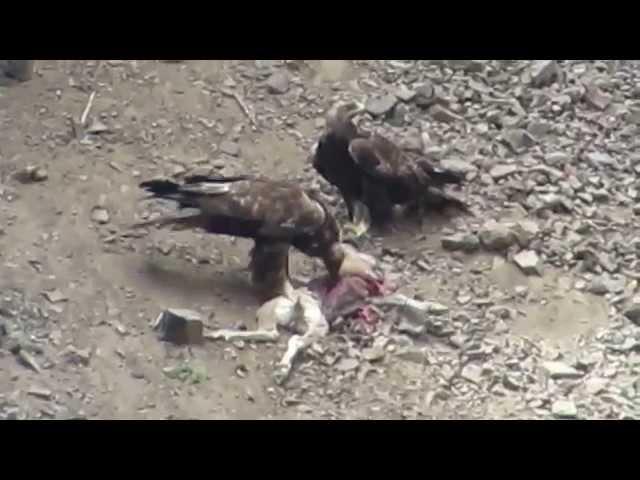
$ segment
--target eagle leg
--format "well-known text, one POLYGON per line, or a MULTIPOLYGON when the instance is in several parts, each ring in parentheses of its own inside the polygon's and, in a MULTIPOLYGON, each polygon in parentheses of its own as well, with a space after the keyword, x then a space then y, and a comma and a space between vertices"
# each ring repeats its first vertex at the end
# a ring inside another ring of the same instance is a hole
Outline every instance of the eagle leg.
POLYGON ((340 193, 343 198, 346 205, 349 221, 342 226, 343 235, 346 241, 355 242, 359 239, 369 230, 370 222, 370 214, 368 208, 362 202, 358 200, 356 195, 348 189, 340 188, 340 193))
POLYGON ((368 208, 370 215, 372 225, 384 230, 393 230, 392 226, 393 218, 393 204, 387 191, 386 186, 377 184, 370 182, 364 182, 363 189, 363 202, 368 208))
POLYGON ((371 223, 371 216, 368 207, 362 202, 355 200, 352 204, 352 215, 350 215, 351 221, 343 226, 343 230, 345 233, 345 240, 357 240, 366 234, 369 230, 371 223))
POLYGON ((293 292, 293 287, 290 282, 289 271, 289 252, 290 246, 286 243, 257 240, 254 247, 251 252, 251 258, 250 265, 252 282, 257 291, 261 302, 266 302, 279 296, 284 296, 290 298, 293 292))
POLYGON ((408 216, 415 219, 417 225, 422 229, 424 222, 424 216, 425 218, 427 208, 423 199, 419 197, 419 199, 408 204, 405 211, 408 216))

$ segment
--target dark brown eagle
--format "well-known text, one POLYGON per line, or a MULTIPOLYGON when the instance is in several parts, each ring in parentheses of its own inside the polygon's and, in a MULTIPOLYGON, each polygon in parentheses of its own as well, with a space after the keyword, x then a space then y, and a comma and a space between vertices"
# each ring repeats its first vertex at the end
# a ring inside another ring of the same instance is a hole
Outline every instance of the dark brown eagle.
POLYGON ((462 174, 432 165, 426 158, 414 158, 385 137, 359 129, 351 119, 363 110, 361 104, 353 103, 338 105, 329 113, 325 131, 315 146, 311 159, 314 168, 327 181, 337 187, 345 202, 355 236, 359 236, 367 231, 369 221, 380 226, 388 225, 392 217, 394 205, 402 205, 421 212, 425 208, 446 208, 450 205, 468 213, 468 207, 461 201, 445 193, 441 188, 446 184, 461 184, 465 178, 462 174))
POLYGON ((255 243, 251 253, 250 267, 254 284, 257 288, 262 302, 281 295, 290 296, 293 288, 290 283, 289 270, 289 251, 291 246, 310 256, 322 259, 327 269, 330 281, 337 282, 341 277, 355 275, 369 281, 377 281, 369 260, 348 245, 340 242, 340 230, 335 219, 322 202, 312 193, 292 184, 247 176, 226 177, 220 176, 190 176, 181 184, 161 179, 142 182, 139 186, 152 194, 148 197, 176 201, 181 209, 192 209, 184 215, 158 219, 138 224, 135 227, 157 226, 171 226, 177 229, 197 228, 213 234, 220 234, 253 239, 255 243))

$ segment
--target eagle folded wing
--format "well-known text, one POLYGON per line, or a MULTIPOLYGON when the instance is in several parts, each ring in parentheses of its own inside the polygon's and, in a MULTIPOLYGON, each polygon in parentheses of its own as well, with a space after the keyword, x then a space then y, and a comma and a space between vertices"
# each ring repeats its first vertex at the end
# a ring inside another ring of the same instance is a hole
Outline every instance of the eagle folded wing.
POLYGON ((402 173, 402 162, 406 160, 401 152, 394 144, 380 136, 373 136, 369 138, 357 138, 350 142, 349 147, 349 153, 358 166, 368 175, 383 180, 390 180, 395 178, 402 173))
POLYGON ((186 178, 184 185, 165 180, 156 180, 144 183, 140 186, 152 192, 153 196, 176 201, 183 208, 198 208, 203 222, 202 228, 215 233, 287 240, 297 235, 310 234, 322 226, 325 219, 324 209, 296 185, 262 179, 243 177, 214 177, 199 176, 186 178))

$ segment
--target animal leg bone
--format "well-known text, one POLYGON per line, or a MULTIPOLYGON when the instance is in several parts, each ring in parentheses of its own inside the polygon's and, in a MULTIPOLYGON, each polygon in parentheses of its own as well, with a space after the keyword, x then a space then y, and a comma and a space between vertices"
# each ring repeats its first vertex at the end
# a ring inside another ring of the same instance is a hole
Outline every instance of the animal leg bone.
POLYGON ((219 340, 230 341, 241 340, 253 342, 275 342, 281 337, 278 327, 287 326, 300 319, 306 324, 307 328, 303 335, 293 335, 288 342, 287 349, 278 364, 273 376, 276 383, 281 384, 287 379, 300 352, 329 333, 329 325, 321 310, 319 302, 307 292, 296 291, 291 295, 295 300, 289 297, 279 296, 264 304, 258 309, 257 316, 259 329, 251 331, 243 331, 227 329, 221 329, 205 333, 204 337, 210 340, 219 340))
POLYGON ((245 331, 229 329, 220 329, 214 331, 208 332, 204 334, 204 338, 211 340, 223 340, 228 342, 231 341, 241 340, 255 342, 276 342, 280 336, 279 332, 276 330, 261 330, 245 331))
POLYGON ((274 379, 277 384, 282 384, 288 377, 292 369, 295 360, 300 352, 327 335, 329 330, 329 325, 321 310, 318 302, 310 295, 306 293, 299 293, 296 305, 301 307, 301 311, 303 322, 307 325, 307 329, 303 335, 293 335, 289 340, 286 351, 279 363, 276 372, 274 372, 274 379))

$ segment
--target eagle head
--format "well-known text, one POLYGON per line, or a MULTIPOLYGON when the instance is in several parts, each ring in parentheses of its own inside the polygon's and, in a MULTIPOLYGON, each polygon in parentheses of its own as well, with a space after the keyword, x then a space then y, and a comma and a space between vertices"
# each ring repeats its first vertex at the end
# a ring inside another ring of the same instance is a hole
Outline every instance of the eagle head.
POLYGON ((373 257, 359 252, 353 247, 347 244, 337 243, 331 249, 331 255, 325 260, 329 274, 329 278, 317 279, 312 280, 307 286, 321 301, 321 308, 327 320, 330 324, 341 316, 348 316, 358 328, 362 328, 371 333, 380 317, 372 309, 369 298, 386 296, 395 289, 394 285, 389 285, 383 275, 379 275, 375 270, 376 261, 373 257))
POLYGON ((327 113, 326 120, 327 127, 331 128, 337 124, 348 122, 353 119, 357 115, 361 113, 365 110, 363 103, 354 101, 348 102, 338 102, 331 107, 327 113))
POLYGON ((359 252, 352 246, 348 244, 340 242, 336 242, 330 248, 328 254, 324 259, 329 275, 329 280, 330 284, 335 284, 345 277, 358 277, 365 281, 372 289, 381 282, 381 276, 375 270, 376 262, 374 258, 369 255, 359 252))

